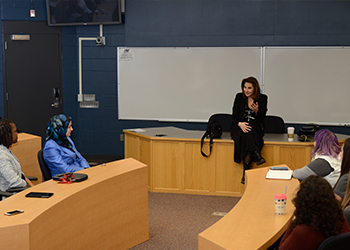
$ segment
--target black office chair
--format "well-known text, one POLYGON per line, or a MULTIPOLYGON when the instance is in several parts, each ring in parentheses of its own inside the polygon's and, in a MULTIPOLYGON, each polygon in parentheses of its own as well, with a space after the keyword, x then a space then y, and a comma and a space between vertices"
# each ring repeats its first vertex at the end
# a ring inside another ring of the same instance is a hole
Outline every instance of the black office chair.
POLYGON ((231 132, 232 124, 232 115, 230 114, 220 113, 216 113, 218 114, 213 114, 209 119, 208 124, 212 121, 216 121, 221 125, 223 133, 224 132, 231 132))
POLYGON ((317 249, 318 250, 335 250, 333 249, 342 250, 348 250, 350 245, 350 232, 346 232, 348 233, 339 234, 339 235, 332 236, 326 239, 321 243, 317 249))
POLYGON ((265 118, 265 133, 285 133, 285 126, 283 118, 282 118, 278 116, 267 115, 265 118))
POLYGON ((46 181, 52 179, 52 175, 50 170, 45 161, 43 157, 43 153, 42 149, 38 151, 38 160, 43 177, 43 181, 46 181))

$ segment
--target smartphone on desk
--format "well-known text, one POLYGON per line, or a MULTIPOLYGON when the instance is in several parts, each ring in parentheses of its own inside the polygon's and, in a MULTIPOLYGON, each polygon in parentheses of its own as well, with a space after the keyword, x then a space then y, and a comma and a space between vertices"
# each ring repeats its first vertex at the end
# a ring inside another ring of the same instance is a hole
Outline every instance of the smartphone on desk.
POLYGON ((52 196, 53 194, 54 193, 44 192, 31 192, 25 195, 26 197, 35 198, 48 198, 52 196))
POLYGON ((25 212, 23 211, 25 210, 21 210, 17 209, 17 210, 10 211, 3 213, 8 216, 9 216, 21 213, 25 212))

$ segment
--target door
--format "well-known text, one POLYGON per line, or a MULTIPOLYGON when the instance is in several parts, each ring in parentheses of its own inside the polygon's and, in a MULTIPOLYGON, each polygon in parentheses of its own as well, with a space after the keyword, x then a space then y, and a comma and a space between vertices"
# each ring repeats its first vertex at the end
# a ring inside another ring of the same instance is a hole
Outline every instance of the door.
POLYGON ((41 136, 44 141, 46 125, 49 119, 54 115, 63 112, 62 87, 62 70, 61 27, 50 27, 44 22, 12 21, 2 21, 4 44, 4 89, 5 111, 5 117, 12 120, 17 126, 20 132, 25 132, 41 136))

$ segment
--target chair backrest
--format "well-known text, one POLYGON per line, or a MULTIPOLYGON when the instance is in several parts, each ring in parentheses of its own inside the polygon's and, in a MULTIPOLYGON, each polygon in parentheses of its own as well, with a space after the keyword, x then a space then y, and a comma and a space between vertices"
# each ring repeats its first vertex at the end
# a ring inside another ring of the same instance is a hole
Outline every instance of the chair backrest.
POLYGON ((265 133, 285 133, 285 126, 283 118, 282 118, 278 116, 267 115, 265 118, 265 133))
POLYGON ((332 236, 326 239, 321 243, 317 249, 318 250, 335 250, 333 249, 340 250, 348 250, 350 245, 350 232, 346 232, 348 233, 339 234, 339 235, 332 236))
POLYGON ((221 125, 223 133, 224 132, 231 132, 232 124, 232 116, 231 114, 219 113, 217 114, 213 114, 209 119, 208 123, 215 120, 216 121, 221 125))
POLYGON ((42 149, 38 151, 38 160, 43 177, 43 181, 46 181, 52 179, 51 171, 50 170, 45 161, 43 157, 43 153, 42 149))

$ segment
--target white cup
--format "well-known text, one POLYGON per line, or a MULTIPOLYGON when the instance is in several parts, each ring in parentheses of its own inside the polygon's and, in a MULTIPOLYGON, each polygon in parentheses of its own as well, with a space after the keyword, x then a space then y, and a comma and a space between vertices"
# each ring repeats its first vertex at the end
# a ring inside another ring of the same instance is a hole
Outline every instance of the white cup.
POLYGON ((286 206, 286 204, 287 196, 283 194, 277 194, 274 196, 275 206, 275 211, 276 215, 281 215, 285 214, 286 206))
POLYGON ((293 141, 294 137, 294 133, 295 129, 294 127, 288 127, 287 129, 288 137, 288 141, 293 141))

